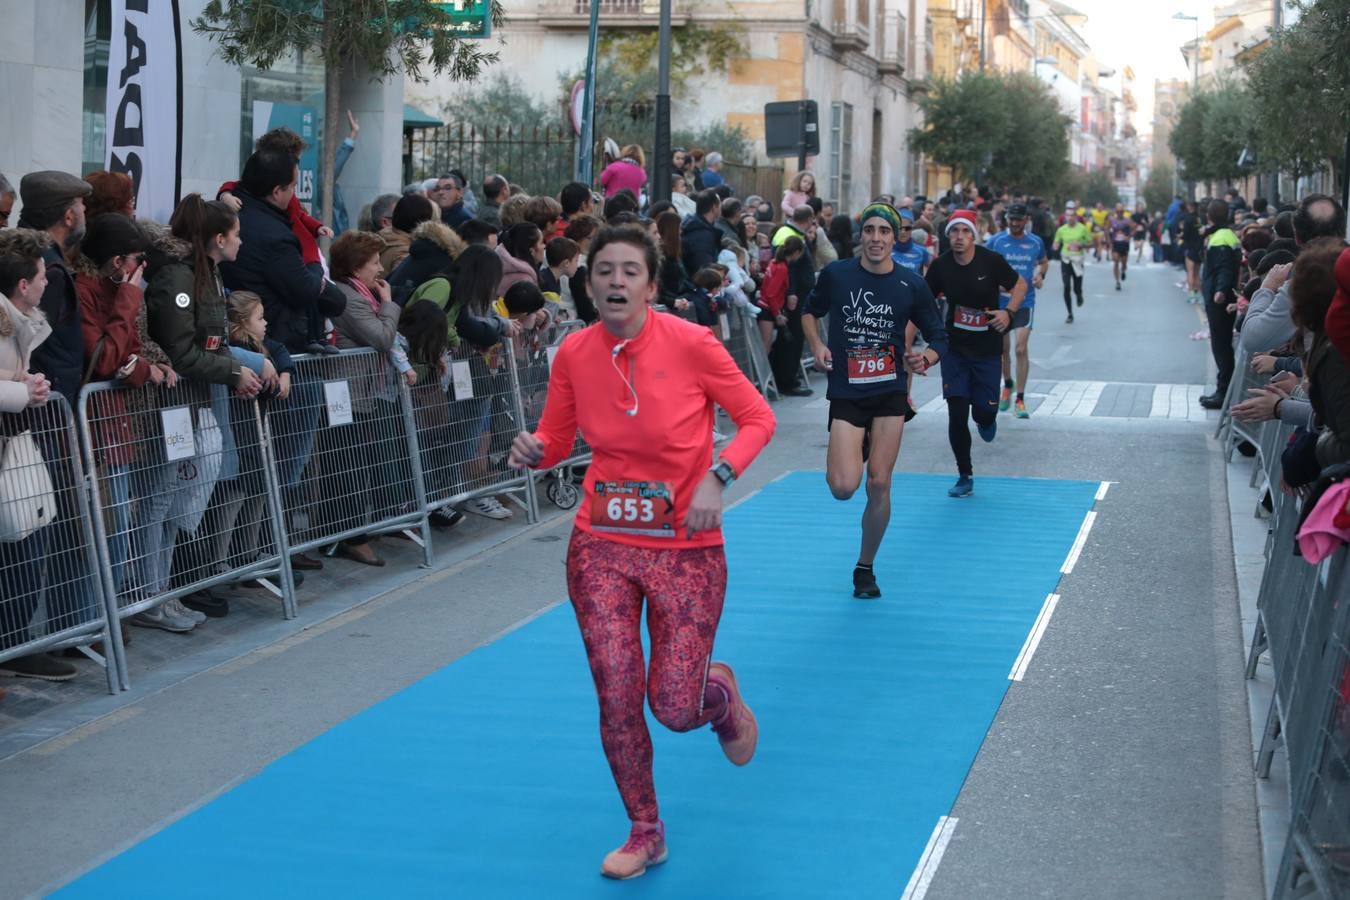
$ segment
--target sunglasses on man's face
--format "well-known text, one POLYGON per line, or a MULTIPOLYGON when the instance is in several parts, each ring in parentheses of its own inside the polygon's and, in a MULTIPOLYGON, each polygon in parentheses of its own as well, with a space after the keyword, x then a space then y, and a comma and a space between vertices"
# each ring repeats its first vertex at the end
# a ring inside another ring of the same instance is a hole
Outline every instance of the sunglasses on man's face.
POLYGON ((901 231, 913 231, 913 225, 903 225, 898 229, 901 231))

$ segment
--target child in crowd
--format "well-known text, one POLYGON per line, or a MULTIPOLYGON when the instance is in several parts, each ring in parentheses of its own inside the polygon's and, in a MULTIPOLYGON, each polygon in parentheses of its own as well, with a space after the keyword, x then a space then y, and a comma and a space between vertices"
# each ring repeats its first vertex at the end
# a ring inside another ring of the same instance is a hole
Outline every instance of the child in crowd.
POLYGON ((394 364, 410 386, 439 379, 443 390, 449 390, 450 360, 447 317, 444 309, 429 300, 420 300, 405 307, 398 323, 395 346, 390 355, 394 364))
POLYGON ((773 259, 768 266, 760 296, 759 305, 762 311, 759 316, 759 325, 766 352, 772 349, 775 327, 782 328, 788 326, 784 311, 790 279, 789 275, 791 267, 805 251, 804 241, 793 235, 777 248, 773 259))
MULTIPOLYGON (((268 489, 262 477, 263 466, 258 445, 248 440, 246 434, 236 431, 236 444, 240 456, 239 477, 217 481, 208 514, 211 567, 218 572, 251 562, 257 557, 268 489)), ((290 396, 295 367, 284 344, 266 337, 266 324, 261 297, 250 291, 233 291, 226 297, 228 339, 231 346, 261 356, 277 373, 274 385, 266 384, 258 396, 261 402, 284 401, 290 396)), ((240 582, 238 587, 253 590, 265 589, 257 580, 240 582)), ((239 429, 244 423, 235 420, 230 426, 239 429)))
POLYGON ((576 242, 565 237, 556 237, 548 242, 545 249, 545 266, 540 270, 539 287, 546 301, 556 304, 559 308, 559 319, 570 319, 577 317, 577 309, 571 294, 571 280, 576 273, 580 260, 580 248, 576 242))
POLYGON ((733 306, 753 312, 759 311, 752 299, 757 290, 757 286, 747 267, 748 256, 745 248, 734 241, 726 240, 718 258, 718 264, 724 266, 728 271, 727 285, 724 289, 733 306))

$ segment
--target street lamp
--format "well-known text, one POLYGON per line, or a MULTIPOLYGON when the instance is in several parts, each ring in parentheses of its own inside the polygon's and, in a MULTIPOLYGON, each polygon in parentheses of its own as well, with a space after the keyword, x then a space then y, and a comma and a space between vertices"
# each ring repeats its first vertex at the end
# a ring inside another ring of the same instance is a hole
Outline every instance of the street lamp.
POLYGON ((1194 58, 1193 73, 1193 94, 1198 92, 1198 74, 1200 49, 1199 36, 1199 16, 1176 12, 1172 18, 1179 21, 1193 21, 1195 24, 1195 34, 1193 54, 1194 58))

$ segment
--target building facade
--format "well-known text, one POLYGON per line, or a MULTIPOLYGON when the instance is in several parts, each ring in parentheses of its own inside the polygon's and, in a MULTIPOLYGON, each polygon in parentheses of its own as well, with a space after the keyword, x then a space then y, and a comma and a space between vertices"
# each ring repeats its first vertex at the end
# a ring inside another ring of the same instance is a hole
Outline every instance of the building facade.
MULTIPOLYGON (((0 117, 7 134, 0 146, 0 170, 16 185, 26 172, 51 168, 81 174, 107 167, 110 131, 107 112, 110 59, 123 50, 112 43, 128 36, 112 26, 112 0, 8 0, 5 5, 5 28, 0 31, 0 77, 7 88, 0 94, 0 117)), ((324 110, 322 65, 312 60, 291 57, 267 72, 224 64, 211 41, 193 31, 190 21, 201 14, 206 0, 178 0, 182 85, 175 114, 181 133, 177 195, 197 192, 213 199, 222 181, 237 178, 256 132, 276 123, 311 129, 315 147, 297 193, 316 204, 322 155, 317 152, 324 110)), ((398 190, 403 127, 402 80, 398 75, 379 82, 357 73, 346 73, 342 82, 343 104, 359 118, 362 128, 357 148, 343 172, 341 183, 353 222, 360 207, 379 193, 398 190)), ((172 196, 158 209, 138 206, 140 216, 166 220, 172 196)), ((171 15, 171 4, 150 4, 149 16, 171 15)), ((124 122, 140 128, 134 102, 124 122)), ((111 82, 125 91, 124 79, 115 72, 111 82)), ((173 22, 158 22, 172 35, 173 22)))
MULTIPOLYGON (((764 105, 771 102, 809 99, 818 102, 821 153, 807 160, 824 198, 855 211, 880 192, 909 193, 919 187, 921 170, 909 149, 909 131, 918 125, 916 101, 927 71, 924 31, 926 0, 744 0, 723 4, 673 0, 674 27, 729 26, 741 36, 744 53, 732 60, 727 71, 692 76, 682 96, 672 97, 672 128, 694 130, 713 124, 741 127, 754 144, 756 154, 764 160, 764 105)), ((503 0, 508 20, 502 36, 500 68, 518 77, 528 93, 545 100, 558 97, 564 80, 585 65, 589 0, 503 0)), ((656 29, 659 17, 659 0, 599 0, 602 34, 656 29)), ((461 86, 434 83, 408 86, 407 101, 426 109, 451 108, 461 86)), ((796 172, 797 160, 786 159, 788 178, 796 172)))

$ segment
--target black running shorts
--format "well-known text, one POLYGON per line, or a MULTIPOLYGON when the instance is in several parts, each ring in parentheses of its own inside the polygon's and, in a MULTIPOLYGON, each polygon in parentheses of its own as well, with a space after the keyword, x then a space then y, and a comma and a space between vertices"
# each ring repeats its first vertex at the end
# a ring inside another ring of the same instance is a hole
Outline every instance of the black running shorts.
POLYGON ((861 398, 854 398, 830 400, 828 422, 832 423, 837 418, 859 428, 869 428, 875 418, 904 416, 905 421, 912 419, 915 414, 908 401, 908 395, 904 392, 896 392, 861 398))

